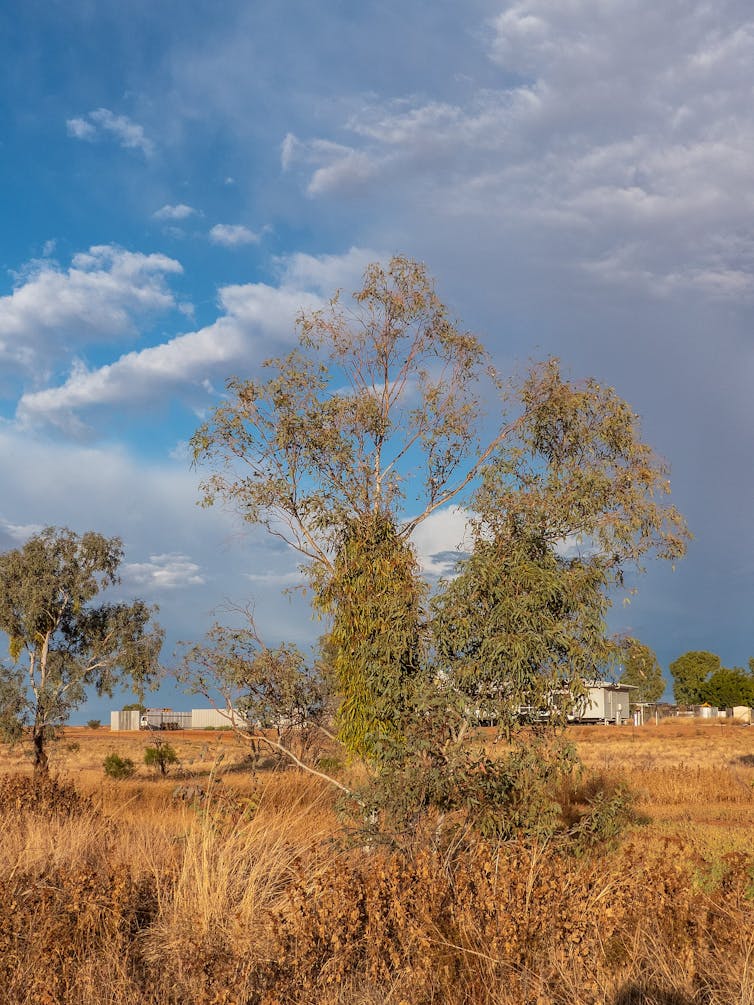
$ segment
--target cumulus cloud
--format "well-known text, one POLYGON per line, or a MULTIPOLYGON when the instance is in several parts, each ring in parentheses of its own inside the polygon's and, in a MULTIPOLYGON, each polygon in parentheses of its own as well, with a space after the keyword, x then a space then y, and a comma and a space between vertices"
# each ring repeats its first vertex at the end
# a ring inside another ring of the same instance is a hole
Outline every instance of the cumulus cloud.
POLYGON ((157 590, 169 590, 191 586, 203 585, 205 581, 200 566, 185 555, 180 553, 150 555, 148 561, 139 563, 128 563, 123 566, 122 577, 126 585, 157 590))
POLYGON ((182 273, 181 263, 161 254, 139 254, 110 245, 99 245, 74 256, 67 271, 50 259, 32 263, 17 277, 14 292, 0 298, 0 361, 43 376, 52 360, 68 355, 73 347, 94 342, 103 342, 134 335, 139 320, 175 307, 175 299, 167 284, 167 277, 182 273))
POLYGON ((168 390, 179 393, 203 391, 202 400, 207 399, 207 381, 215 378, 221 383, 236 368, 249 369, 295 338, 295 319, 300 311, 320 308, 336 286, 350 282, 373 255, 362 249, 351 249, 346 255, 317 257, 297 255, 279 261, 280 281, 278 286, 261 283, 225 286, 218 294, 219 317, 208 326, 176 336, 162 344, 127 353, 112 363, 91 370, 78 360, 62 385, 24 393, 17 406, 17 420, 26 425, 49 423, 76 437, 90 433, 80 414, 95 406, 127 406, 142 402, 168 390))
POLYGON ((212 243, 231 248, 260 242, 260 235, 252 231, 243 225, 217 224, 210 229, 209 238, 212 243))
POLYGON ((106 108, 97 108, 83 117, 76 117, 66 121, 68 134, 74 138, 91 142, 98 139, 104 134, 111 134, 122 148, 140 150, 147 158, 154 153, 154 144, 146 135, 143 127, 126 116, 116 114, 106 108))
POLYGON ((152 214, 154 219, 161 221, 180 221, 185 220, 193 216, 198 215, 198 211, 194 208, 186 204, 181 203, 176 205, 166 204, 152 214))
POLYGON ((218 294, 219 317, 206 327, 179 335, 159 345, 127 353, 112 363, 93 369, 76 360, 64 384, 24 393, 17 406, 17 419, 28 426, 47 422, 74 436, 88 435, 91 431, 80 415, 94 406, 126 406, 141 402, 169 389, 174 392, 211 393, 211 378, 221 383, 235 367, 250 368, 295 338, 295 319, 300 311, 321 308, 336 287, 355 288, 366 264, 380 256, 366 249, 352 248, 343 255, 316 256, 297 254, 278 260, 279 285, 259 283, 223 287, 218 294))

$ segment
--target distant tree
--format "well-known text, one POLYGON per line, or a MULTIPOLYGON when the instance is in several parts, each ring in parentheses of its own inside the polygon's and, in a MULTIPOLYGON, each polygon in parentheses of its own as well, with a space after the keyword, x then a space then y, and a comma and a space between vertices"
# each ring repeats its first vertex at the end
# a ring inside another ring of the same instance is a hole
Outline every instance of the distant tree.
POLYGON ((36 773, 46 773, 48 766, 47 743, 53 733, 85 699, 87 687, 93 687, 99 695, 111 695, 114 687, 125 680, 139 689, 151 684, 158 675, 162 630, 152 622, 153 610, 141 601, 92 603, 99 593, 118 582, 118 568, 123 556, 122 541, 89 531, 80 536, 68 529, 49 527, 29 539, 22 547, 0 555, 0 630, 8 635, 10 662, 0 665, 0 721, 11 739, 30 729, 36 773))
POLYGON ((721 668, 721 661, 718 656, 707 651, 688 651, 669 664, 669 668, 674 681, 674 695, 677 703, 687 705, 698 704, 704 701, 704 686, 707 680, 721 668))
POLYGON ((178 762, 178 755, 174 748, 169 744, 159 738, 155 742, 155 746, 146 748, 144 754, 144 762, 146 766, 155 768, 163 777, 167 774, 169 766, 178 762))
POLYGON ((722 667, 715 671, 703 685, 701 694, 702 700, 714 706, 729 708, 737 706, 754 706, 754 680, 741 667, 731 668, 722 667))
POLYGON ((94 730, 98 730, 101 726, 101 720, 97 719, 91 719, 87 721, 87 728, 94 730))
POLYGON ((123 712, 132 711, 138 711, 143 714, 146 710, 146 706, 140 702, 134 702, 123 705, 122 710, 123 712))
POLYGON ((619 682, 637 687, 638 690, 632 700, 640 702, 657 702, 662 696, 665 689, 665 683, 660 665, 654 652, 651 648, 635 639, 627 637, 621 645, 622 671, 619 682))

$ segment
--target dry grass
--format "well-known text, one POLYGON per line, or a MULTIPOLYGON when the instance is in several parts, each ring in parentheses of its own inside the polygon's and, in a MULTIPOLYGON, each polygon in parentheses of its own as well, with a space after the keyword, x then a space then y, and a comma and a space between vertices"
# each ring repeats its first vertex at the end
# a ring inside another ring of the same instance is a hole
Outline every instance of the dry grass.
MULTIPOLYGON (((170 736, 182 761, 180 784, 201 783, 211 794, 200 803, 173 799, 177 779, 158 780, 142 767, 137 778, 121 784, 104 780, 100 763, 111 750, 139 762, 150 737, 85 730, 68 732, 55 749, 55 765, 88 799, 52 789, 36 804, 21 781, 3 783, 0 799, 0 1000, 9 1005, 269 1005, 300 1002, 339 1005, 640 1005, 754 1005, 754 860, 749 853, 754 811, 754 729, 683 723, 640 728, 585 728, 572 731, 586 765, 602 774, 630 781, 649 823, 632 830, 617 851, 574 860, 550 847, 491 846, 475 841, 444 851, 419 846, 411 856, 345 846, 340 840, 333 794, 325 785, 294 772, 248 771, 247 747, 225 733, 170 736)), ((29 761, 17 751, 0 756, 0 771, 29 775, 29 761)))

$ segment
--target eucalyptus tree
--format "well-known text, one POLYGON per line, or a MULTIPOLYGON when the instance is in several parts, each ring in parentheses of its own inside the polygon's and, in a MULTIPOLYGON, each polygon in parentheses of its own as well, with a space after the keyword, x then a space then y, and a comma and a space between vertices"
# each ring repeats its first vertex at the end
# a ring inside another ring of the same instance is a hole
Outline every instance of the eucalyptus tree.
MULTIPOLYGON (((604 619, 613 588, 620 585, 625 570, 653 552, 671 560, 683 554, 687 533, 681 516, 667 502, 667 468, 640 439, 637 417, 610 387, 564 380, 556 359, 536 366, 519 382, 499 378, 480 342, 451 319, 423 265, 398 256, 386 266, 371 264, 348 306, 336 295, 327 308, 298 317, 299 345, 286 356, 268 361, 266 379, 230 379, 226 399, 192 437, 194 461, 211 469, 203 484, 203 503, 228 502, 251 524, 260 524, 300 553, 309 576, 315 609, 332 620, 328 649, 340 697, 339 735, 351 751, 372 759, 401 727, 403 710, 416 710, 429 692, 428 674, 453 683, 445 692, 450 705, 461 690, 469 697, 494 694, 512 708, 562 682, 592 675, 607 647, 604 619), (410 537, 418 524, 452 501, 467 507, 474 533, 474 552, 436 600, 430 632, 426 593, 410 537), (483 414, 483 402, 493 402, 493 415, 483 414)), ((461 718, 471 703, 456 703, 461 718)))
POLYGON ((468 487, 507 431, 500 428, 487 443, 481 440, 480 382, 490 377, 489 362, 479 341, 453 323, 423 266, 404 258, 393 258, 388 266, 369 265, 351 306, 344 307, 337 295, 326 309, 299 316, 299 345, 288 356, 267 361, 267 380, 230 379, 227 399, 192 438, 195 461, 214 469, 203 485, 206 505, 221 499, 235 505, 247 522, 260 524, 298 551, 307 564, 318 612, 333 617, 332 668, 342 696, 339 718, 340 735, 353 752, 366 753, 381 730, 390 704, 416 669, 421 640, 421 602, 423 588, 409 536, 417 525, 468 487))
POLYGON ((0 666, 0 718, 7 734, 19 736, 26 729, 30 730, 36 773, 48 771, 47 743, 52 734, 86 698, 87 687, 108 695, 123 680, 141 691, 155 680, 159 671, 158 659, 163 631, 152 621, 154 610, 138 599, 130 603, 106 601, 93 603, 100 593, 119 582, 118 570, 124 554, 120 538, 107 538, 93 531, 79 535, 65 528, 47 527, 20 547, 0 555, 0 630, 8 636, 9 660, 0 666))
POLYGON ((623 639, 620 647, 621 651, 622 671, 620 677, 620 682, 637 687, 635 700, 639 702, 656 702, 661 699, 665 689, 665 682, 660 665, 654 652, 650 647, 633 638, 623 639))

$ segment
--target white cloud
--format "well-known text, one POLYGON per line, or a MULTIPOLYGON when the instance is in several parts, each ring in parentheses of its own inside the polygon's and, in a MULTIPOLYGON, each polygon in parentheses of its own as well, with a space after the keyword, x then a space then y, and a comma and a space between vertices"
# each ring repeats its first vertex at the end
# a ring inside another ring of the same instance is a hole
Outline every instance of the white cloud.
POLYGON ((75 255, 69 268, 63 271, 53 260, 34 261, 19 275, 13 292, 0 298, 0 361, 43 376, 52 360, 67 356, 76 345, 105 341, 135 334, 137 321, 175 307, 174 296, 167 286, 166 276, 182 273, 179 262, 160 254, 145 255, 106 245, 91 247, 88 252, 75 255))
POLYGON ((345 191, 358 189, 380 174, 380 159, 367 152, 327 140, 317 139, 304 142, 299 140, 291 133, 284 138, 281 150, 281 163, 283 170, 287 170, 296 163, 314 165, 314 170, 307 185, 307 193, 314 196, 337 190, 345 191))
POLYGON ((370 263, 388 259, 388 255, 368 248, 352 247, 343 254, 331 254, 313 255, 299 252, 284 256, 276 260, 281 274, 281 286, 315 291, 328 299, 338 288, 344 288, 349 291, 357 289, 360 284, 364 270, 370 263))
POLYGON ((224 598, 240 604, 255 599, 258 619, 271 639, 292 636, 307 641, 311 633, 308 611, 296 597, 281 604, 280 592, 263 583, 257 598, 245 574, 254 567, 283 575, 296 570, 296 558, 261 532, 250 528, 240 531, 236 519, 221 506, 206 510, 197 506, 199 475, 185 463, 172 463, 165 457, 154 463, 141 461, 124 449, 108 445, 100 448, 44 441, 28 433, 0 425, 0 469, 7 471, 17 468, 19 457, 23 457, 23 477, 5 479, 3 494, 3 519, 0 523, 0 546, 15 547, 32 533, 47 525, 67 526, 79 534, 92 529, 107 536, 119 535, 124 545, 123 581, 114 594, 127 600, 139 594, 161 606, 157 617, 169 636, 163 654, 166 662, 177 639, 198 640, 216 617, 214 611, 224 598), (291 625, 291 602, 296 613, 291 625))
POLYGON ((84 140, 92 140, 96 138, 97 130, 93 124, 81 118, 73 118, 66 121, 67 130, 69 135, 77 139, 84 140))
POLYGON ((228 247, 237 247, 260 242, 260 235, 241 225, 217 224, 210 229, 209 238, 212 243, 228 247))
POLYGON ((414 530, 412 538, 423 574, 430 578, 447 577, 453 573, 456 563, 463 555, 471 550, 472 544, 468 511, 458 505, 450 505, 434 512, 414 530))
POLYGON ((148 562, 124 564, 121 577, 126 585, 157 590, 173 589, 206 584, 201 571, 201 567, 187 556, 180 553, 150 555, 148 562))
POLYGON ((31 523, 27 524, 15 524, 0 516, 0 535, 4 535, 10 538, 15 544, 22 544, 32 536, 43 530, 43 525, 31 523))
POLYGON ((81 140, 92 141, 98 138, 103 132, 112 135, 124 149, 139 149, 147 158, 154 153, 154 144, 145 134, 143 127, 126 116, 116 114, 106 108, 98 108, 88 113, 87 117, 77 117, 67 120, 67 129, 70 136, 81 140))
POLYGON ((178 221, 187 219, 198 214, 196 209, 186 204, 180 204, 174 205, 166 204, 152 214, 154 219, 161 221, 178 221))
POLYGON ((21 425, 49 423, 74 436, 89 435, 91 431, 79 415, 90 408, 102 405, 128 407, 167 392, 189 395, 204 402, 212 394, 212 379, 221 384, 234 369, 247 371, 293 342, 296 336, 295 320, 301 310, 310 311, 322 307, 336 287, 355 288, 366 264, 380 257, 374 252, 353 247, 343 255, 314 256, 299 254, 277 260, 280 277, 279 286, 261 283, 224 286, 218 294, 219 317, 206 327, 179 335, 159 345, 127 353, 112 363, 91 370, 77 360, 64 384, 24 393, 18 404, 16 416, 21 425))

